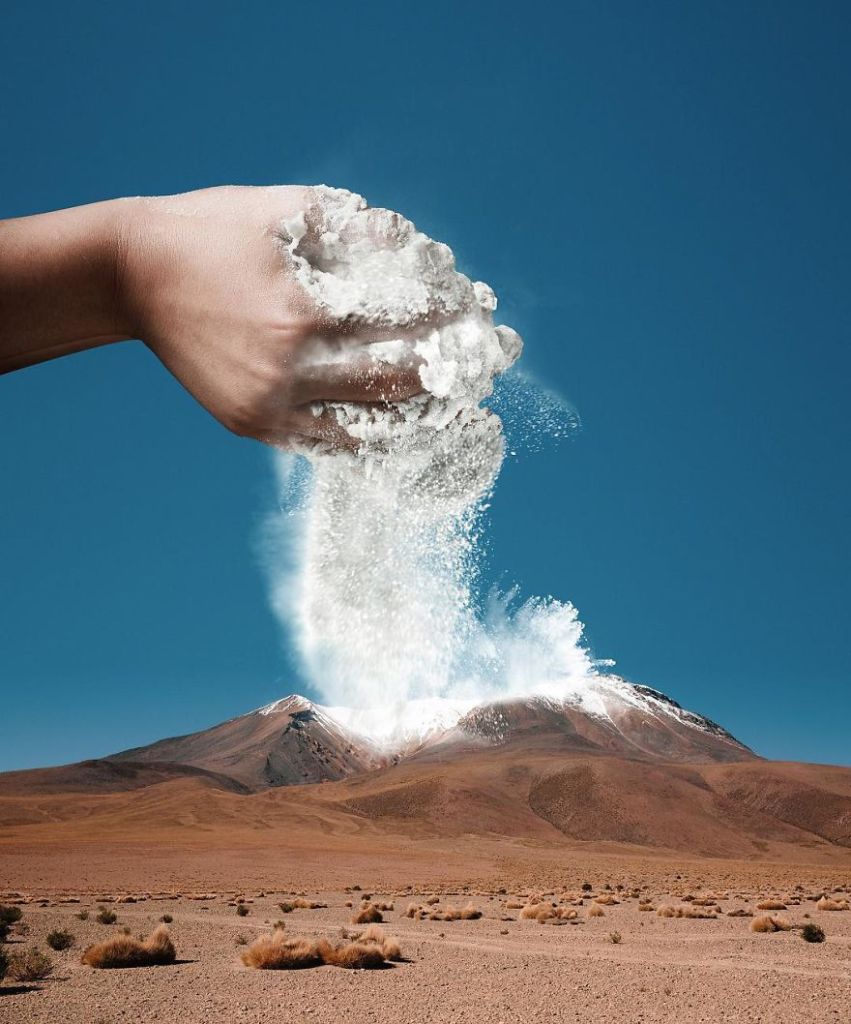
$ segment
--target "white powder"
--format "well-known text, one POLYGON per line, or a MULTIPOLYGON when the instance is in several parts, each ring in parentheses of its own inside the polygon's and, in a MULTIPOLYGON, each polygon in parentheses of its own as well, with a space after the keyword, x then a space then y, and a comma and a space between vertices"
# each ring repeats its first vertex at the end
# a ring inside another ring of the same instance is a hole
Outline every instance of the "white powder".
MULTIPOLYGON (((313 202, 305 213, 281 223, 281 238, 298 280, 332 323, 345 326, 353 344, 364 346, 377 363, 416 363, 424 393, 398 405, 372 408, 350 403, 316 403, 315 415, 331 412, 352 439, 351 451, 316 445, 303 451, 313 468, 303 506, 294 577, 277 581, 276 604, 288 617, 312 682, 329 701, 364 707, 401 706, 411 698, 480 696, 485 689, 517 687, 501 677, 518 667, 517 644, 502 627, 489 630, 474 602, 481 507, 499 472, 505 451, 500 418, 481 404, 491 394, 494 380, 518 358, 523 344, 511 328, 494 325, 495 296, 488 286, 457 272, 451 250, 421 233, 397 212, 369 208, 359 195, 322 186, 313 190, 313 202)), ((592 666, 579 642, 582 628, 571 605, 538 603, 526 609, 523 629, 528 631, 530 616, 562 614, 563 626, 558 645, 563 670, 576 679, 592 666)), ((316 352, 316 360, 345 359, 347 341, 316 352)))

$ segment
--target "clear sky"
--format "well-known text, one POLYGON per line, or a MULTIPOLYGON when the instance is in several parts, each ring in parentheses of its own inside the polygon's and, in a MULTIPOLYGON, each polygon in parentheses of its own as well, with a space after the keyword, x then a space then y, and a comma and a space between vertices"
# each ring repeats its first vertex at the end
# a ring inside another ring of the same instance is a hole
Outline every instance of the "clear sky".
MULTIPOLYGON (((584 429, 568 446, 508 463, 494 499, 490 558, 498 580, 577 603, 596 655, 615 658, 622 673, 716 719, 768 757, 851 763, 848 610, 851 585, 849 427, 851 25, 845 3, 527 2, 523 3, 80 3, 5 4, 0 15, 0 216, 21 215, 113 196, 173 192, 219 183, 325 182, 363 192, 373 204, 397 208, 456 250, 461 269, 494 285, 504 318, 526 337, 525 365, 577 406, 584 429)), ((70 761, 201 728, 303 687, 270 612, 256 551, 259 527, 274 502, 270 459, 260 444, 231 437, 189 398, 140 343, 126 343, 0 377, 0 769, 70 761)))

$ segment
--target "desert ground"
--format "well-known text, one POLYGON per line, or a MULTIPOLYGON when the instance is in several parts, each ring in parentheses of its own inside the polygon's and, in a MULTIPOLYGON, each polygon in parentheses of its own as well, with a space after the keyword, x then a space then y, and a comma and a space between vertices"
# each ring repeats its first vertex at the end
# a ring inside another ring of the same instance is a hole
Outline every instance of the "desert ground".
POLYGON ((36 946, 52 957, 54 973, 41 980, 0 984, 0 1021, 103 1024, 131 1021, 231 1022, 300 1021, 452 1022, 615 1021, 619 1024, 796 1020, 837 1023, 851 1020, 851 910, 818 909, 825 892, 838 907, 851 896, 851 862, 835 866, 642 856, 624 850, 566 849, 477 839, 476 844, 421 844, 406 850, 306 848, 295 853, 256 846, 239 849, 84 845, 2 848, 0 903, 19 906, 24 915, 4 948, 11 954, 36 946), (325 965, 296 970, 259 970, 242 965, 241 954, 282 920, 286 935, 342 941, 364 929, 352 921, 365 902, 379 906, 385 935, 397 937, 403 958, 372 971, 325 965), (80 963, 84 949, 128 929, 133 935, 150 934, 164 915, 178 955, 175 965, 100 970, 80 963), (54 953, 45 938, 57 928, 74 934, 72 947, 54 953), (483 916, 474 919, 432 920, 434 914, 471 906, 483 916), (827 936, 821 943, 804 942, 799 925, 817 923, 827 936), (769 916, 791 929, 753 933, 753 920, 769 916), (286 907, 299 898, 328 905, 314 909, 286 907), (101 905, 117 914, 114 924, 96 920, 101 905), (311 887, 321 877, 338 879, 334 890, 311 887), (758 910, 765 898, 785 904, 785 909, 758 910), (702 917, 665 917, 666 907, 702 917), (529 915, 562 914, 543 922, 529 915))

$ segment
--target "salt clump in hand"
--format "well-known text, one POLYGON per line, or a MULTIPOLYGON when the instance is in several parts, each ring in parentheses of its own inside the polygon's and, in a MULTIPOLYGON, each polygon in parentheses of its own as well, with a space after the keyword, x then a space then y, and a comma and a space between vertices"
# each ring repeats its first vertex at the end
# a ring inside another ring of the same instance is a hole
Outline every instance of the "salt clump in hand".
MULTIPOLYGON (((314 201, 302 213, 281 223, 280 236, 299 282, 330 321, 345 331, 377 363, 416 364, 424 392, 398 404, 370 406, 344 402, 315 403, 317 416, 330 411, 351 439, 355 457, 370 474, 392 454, 397 485, 457 504, 458 500, 474 501, 493 484, 502 462, 503 446, 500 419, 480 405, 491 394, 494 377, 507 369, 519 356, 523 343, 511 328, 494 325, 495 295, 485 283, 474 283, 456 270, 452 249, 419 232, 409 220, 390 210, 369 208, 362 196, 320 185, 312 190, 314 201)), ((332 349, 327 341, 316 347, 313 358, 324 362, 348 358, 345 338, 332 349)), ((352 454, 320 446, 305 452, 315 461, 325 455, 351 460, 352 454)))

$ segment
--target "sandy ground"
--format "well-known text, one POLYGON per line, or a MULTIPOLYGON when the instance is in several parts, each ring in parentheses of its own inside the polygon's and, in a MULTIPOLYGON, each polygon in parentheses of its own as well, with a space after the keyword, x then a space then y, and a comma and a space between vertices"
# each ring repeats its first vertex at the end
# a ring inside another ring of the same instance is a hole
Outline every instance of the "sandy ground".
MULTIPOLYGON (((622 1024, 807 1021, 843 1024, 851 1019, 851 912, 817 911, 805 871, 785 866, 774 880, 766 873, 755 890, 736 884, 735 864, 691 864, 693 881, 701 874, 704 889, 697 889, 673 866, 621 862, 621 875, 633 877, 655 904, 683 905, 683 895, 720 895, 721 915, 712 920, 669 919, 638 910, 638 899, 615 889, 618 905, 604 907, 604 917, 589 917, 590 894, 577 909, 580 923, 556 927, 522 919, 507 903, 527 900, 529 888, 509 885, 505 894, 469 887, 463 893, 430 886, 374 892, 375 898, 394 901, 394 910, 385 912, 385 930, 399 938, 406 961, 375 971, 350 971, 327 966, 290 972, 253 971, 241 965, 239 935, 251 941, 283 916, 288 933, 339 938, 341 926, 352 928, 347 900, 357 903, 363 893, 308 891, 306 896, 328 903, 327 909, 296 910, 284 917, 276 905, 292 891, 243 891, 250 913, 242 918, 231 903, 237 893, 220 890, 206 900, 190 899, 190 892, 109 905, 119 914, 115 926, 96 922, 97 897, 120 897, 113 892, 7 892, 0 899, 21 899, 29 933, 6 946, 9 952, 44 943, 48 930, 61 926, 75 933, 75 947, 53 955, 55 976, 37 983, 0 985, 0 1022, 77 1024, 158 1021, 198 1024, 216 1021, 405 1022, 616 1022, 622 1024), (134 934, 151 930, 166 913, 180 959, 176 966, 96 971, 79 963, 83 948, 127 926, 134 934), (749 932, 750 918, 725 916, 734 907, 753 909, 757 899, 770 894, 802 901, 781 914, 797 925, 812 920, 825 928, 827 942, 808 945, 796 930, 762 935, 749 932), (439 892, 441 906, 472 903, 484 912, 480 921, 412 921, 402 915, 410 902, 421 903, 429 892, 439 892), (80 909, 90 911, 87 921, 78 920, 80 909)), ((603 893, 616 858, 591 877, 595 895, 603 893)))

